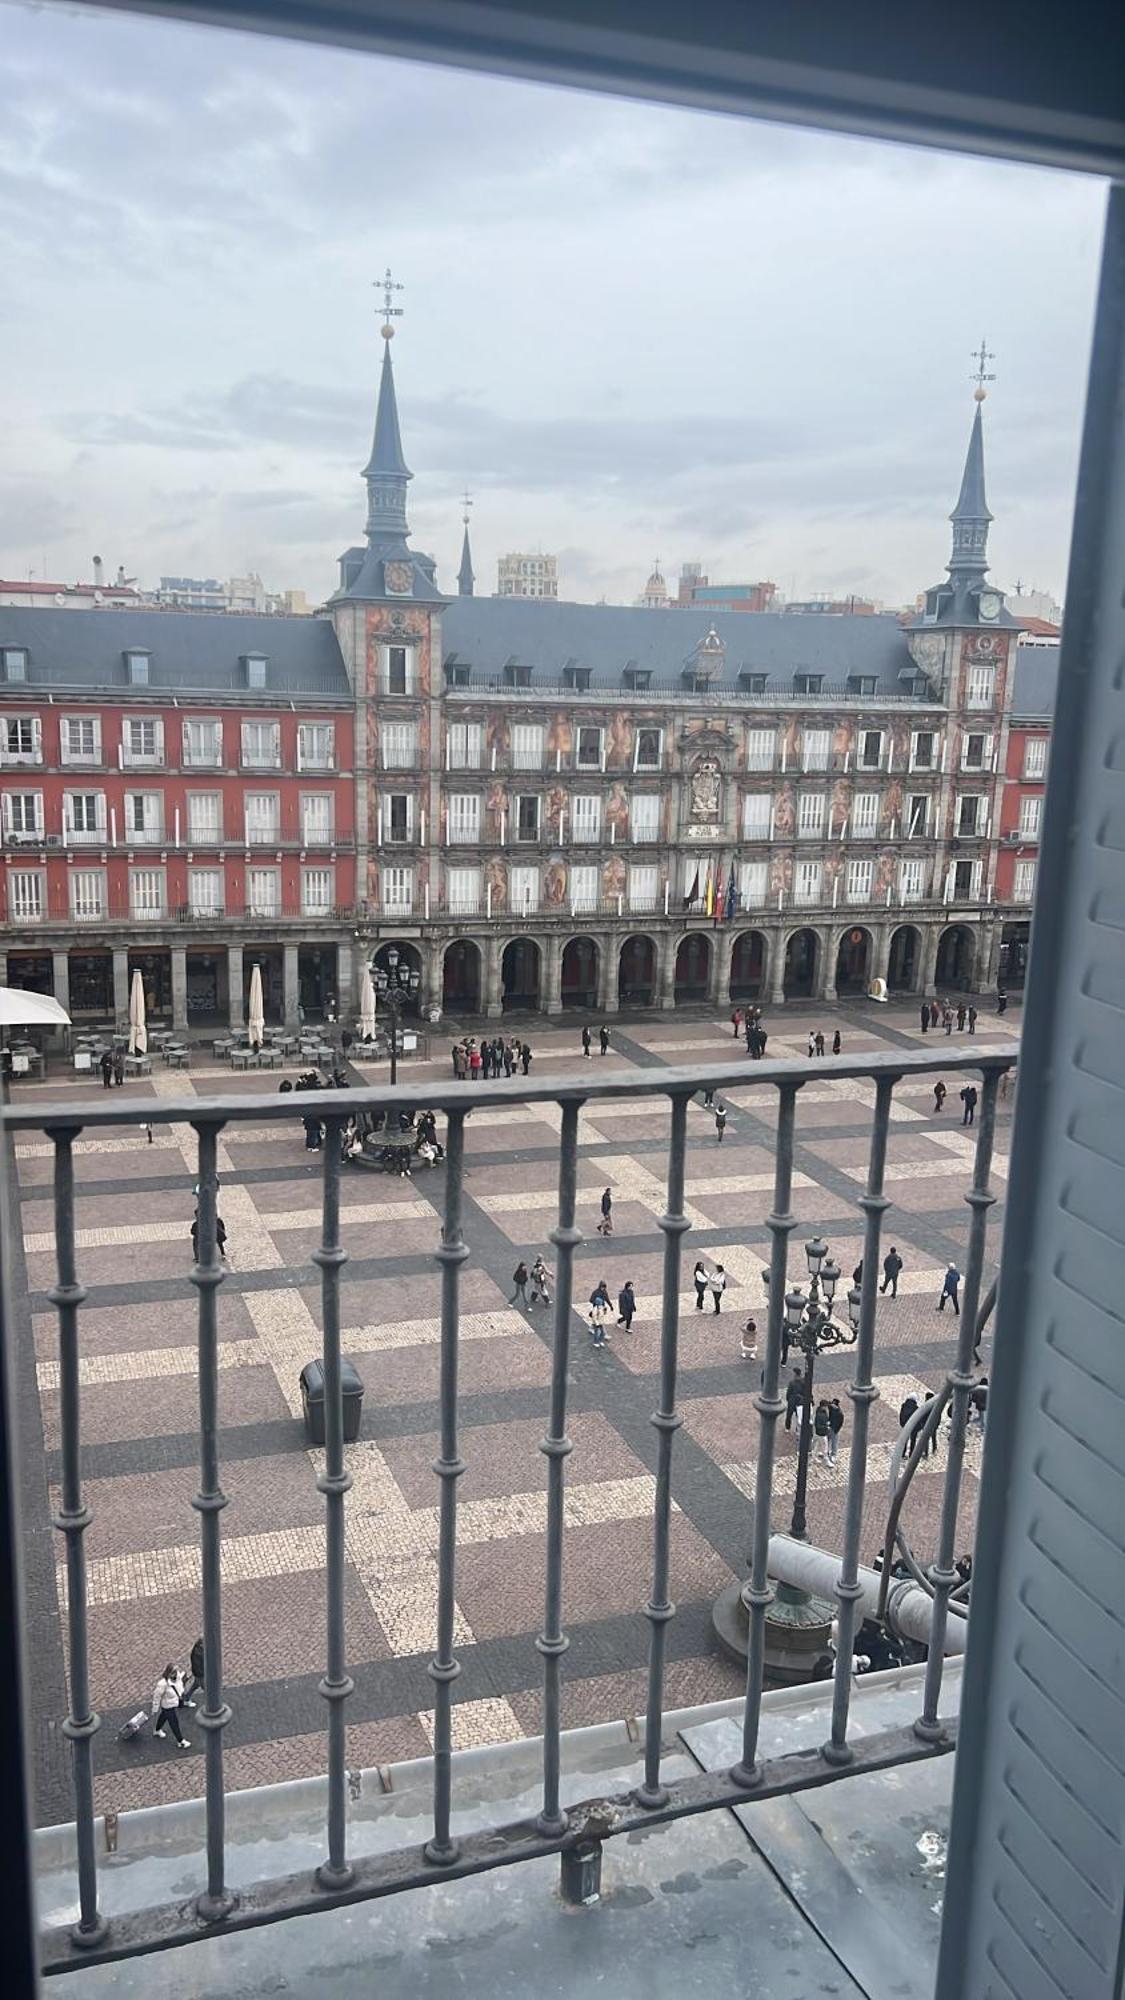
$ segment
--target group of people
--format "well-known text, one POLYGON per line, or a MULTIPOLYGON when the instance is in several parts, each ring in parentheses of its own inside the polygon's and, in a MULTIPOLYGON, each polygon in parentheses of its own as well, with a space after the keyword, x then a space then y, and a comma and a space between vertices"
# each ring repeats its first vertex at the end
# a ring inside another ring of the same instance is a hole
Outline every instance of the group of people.
MULTIPOLYGON (((598 1031, 600 1056, 604 1057, 608 1054, 610 1045, 610 1031, 606 1025, 602 1024, 598 1031)), ((592 1033, 589 1026, 583 1026, 581 1033, 581 1044, 584 1058, 590 1059, 592 1054, 592 1033)))
POLYGON ((551 1277, 543 1258, 539 1254, 529 1270, 523 1259, 519 1261, 513 1274, 514 1292, 508 1304, 520 1304, 526 1307, 541 1303, 546 1307, 552 1303, 550 1293, 551 1277), (527 1289, 530 1283, 530 1299, 527 1289))
MULTIPOLYGON (((927 1392, 921 1402, 913 1395, 908 1395, 899 1406, 898 1419, 900 1431, 910 1427, 905 1448, 906 1457, 912 1457, 917 1450, 921 1449, 923 1456, 937 1455, 939 1423, 933 1423, 924 1437, 926 1429, 925 1420, 917 1421, 919 1409, 924 1413, 935 1400, 934 1392, 927 1392)), ((967 1420, 967 1430, 979 1432, 982 1437, 986 1427, 989 1387, 988 1373, 982 1373, 969 1393, 967 1420)), ((947 1423, 952 1423, 952 1403, 945 1406, 947 1423)))
POLYGON ((930 1001, 922 1000, 920 1007, 920 1020, 922 1033, 942 1026, 947 1035, 952 1035, 954 1019, 959 1032, 967 1030, 970 1034, 975 1033, 978 1014, 976 1006, 961 1000, 955 1007, 948 1001, 940 1002, 935 999, 930 1001))
POLYGON ((532 1056, 530 1045, 516 1038, 497 1035, 478 1042, 476 1038, 469 1036, 452 1045, 451 1056, 454 1079, 476 1081, 504 1077, 510 1078, 519 1071, 526 1077, 529 1073, 532 1056))
POLYGON ((768 1037, 762 1025, 760 1008, 755 1005, 746 1009, 745 1013, 736 1007, 732 1012, 731 1019, 734 1035, 737 1040, 740 1031, 744 1032, 747 1050, 752 1059, 759 1060, 764 1058, 768 1037))
MULTIPOLYGON (((182 1751, 191 1747, 184 1735, 178 1711, 196 1707, 194 1695, 202 1685, 204 1674, 204 1644, 201 1636, 191 1648, 189 1675, 170 1661, 165 1667, 154 1688, 150 1709, 154 1737, 175 1741, 182 1751)), ((137 1734, 143 1722, 143 1710, 120 1733, 127 1738, 137 1734)))
POLYGON ((718 1263, 710 1267, 702 1257, 696 1260, 693 1276, 696 1298, 696 1311, 704 1311, 707 1297, 711 1296, 714 1314, 720 1314, 723 1295, 727 1288, 727 1278, 723 1265, 718 1263))
MULTIPOLYGON (((613 1308, 607 1282, 603 1279, 598 1281, 590 1296, 588 1312, 588 1322, 593 1348, 602 1348, 605 1344, 613 1308)), ((630 1332, 636 1311, 636 1300, 632 1280, 626 1280, 618 1294, 616 1325, 630 1332)))
POLYGON ((808 1422, 819 1445, 816 1455, 825 1463, 835 1464, 838 1455, 839 1441, 845 1422, 844 1412, 838 1397, 821 1397, 814 1408, 806 1407, 806 1377, 804 1369, 794 1369, 785 1386, 785 1430, 795 1433, 795 1442, 799 1448, 803 1426, 808 1422))
MULTIPOLYGON (((820 1031, 810 1031, 808 1038, 808 1055, 809 1059, 823 1057, 826 1053, 826 1039, 824 1033, 820 1031)), ((838 1027, 834 1033, 831 1046, 831 1053, 837 1055, 841 1053, 842 1043, 840 1031, 838 1027)))
POLYGON ((125 1048, 118 1048, 114 1050, 105 1049, 100 1060, 100 1069, 104 1088, 109 1089, 112 1085, 123 1086, 125 1079, 125 1048))

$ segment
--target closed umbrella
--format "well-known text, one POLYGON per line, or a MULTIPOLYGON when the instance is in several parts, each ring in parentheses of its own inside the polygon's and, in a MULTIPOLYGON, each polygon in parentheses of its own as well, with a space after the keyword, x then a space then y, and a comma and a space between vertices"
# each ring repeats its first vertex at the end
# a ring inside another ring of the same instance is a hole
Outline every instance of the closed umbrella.
POLYGON ((139 969, 135 969, 132 977, 129 1006, 129 1051, 133 1056, 144 1055, 147 1051, 147 1038, 145 997, 142 975, 139 969))
POLYGON ((261 969, 256 963, 252 971, 249 991, 248 1022, 249 1039, 252 1048, 260 1049, 264 1036, 264 1005, 261 969))
POLYGON ((376 997, 369 965, 364 970, 361 992, 361 1010, 360 1023, 362 1039, 366 1042, 374 1041, 376 1029, 376 997))

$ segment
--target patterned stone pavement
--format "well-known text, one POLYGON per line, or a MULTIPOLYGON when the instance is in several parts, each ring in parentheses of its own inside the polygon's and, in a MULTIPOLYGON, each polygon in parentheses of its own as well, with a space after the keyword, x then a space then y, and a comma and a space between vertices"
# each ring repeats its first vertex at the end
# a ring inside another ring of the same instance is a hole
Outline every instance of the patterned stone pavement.
MULTIPOLYGON (((166 1658, 184 1661, 200 1628, 194 1292, 188 1280, 196 1139, 189 1126, 157 1130, 150 1146, 141 1122, 153 1096, 222 1094, 232 1079, 200 1058, 191 1071, 133 1085, 138 1127, 76 1144, 78 1266, 84 1286, 81 1365, 92 1695, 104 1723, 95 1747, 97 1808, 112 1811, 196 1794, 203 1764, 148 1739, 120 1747, 116 1727, 147 1699, 166 1658)), ((320 1772, 324 1757, 324 1507, 300 1421, 299 1369, 319 1351, 319 1170, 297 1123, 231 1127, 220 1144, 220 1209, 229 1230, 229 1272, 219 1295, 225 1675, 234 1716, 225 1738, 230 1789, 320 1772)), ((501 1112, 484 1086, 467 1128, 461 1392, 456 1741, 462 1746, 532 1733, 539 1727, 546 1476, 542 1454, 553 1314, 510 1304, 514 1263, 551 1250, 559 1111, 551 1104, 501 1112)), ((344 1349, 367 1385, 361 1439, 346 1452, 354 1483, 346 1505, 349 1761, 372 1765, 429 1751, 437 1586, 437 1410, 440 1283, 434 1256, 444 1178, 440 1168, 404 1182, 345 1175, 342 1191, 344 1349)), ((636 1068, 730 1053, 733 1079, 723 1145, 700 1097, 689 1110, 679 1408, 685 1421, 675 1441, 668 1705, 704 1702, 740 1692, 739 1678, 711 1644, 710 1603, 745 1561, 755 1471, 757 1366, 739 1358, 737 1329, 749 1310, 763 1326, 775 1104, 723 1022, 651 1016, 615 1022, 610 1062, 636 1068), (689 1275, 697 1253, 728 1272, 722 1314, 696 1311, 689 1275)), ((576 1317, 571 1370, 565 1566, 565 1721, 569 1726, 637 1712, 644 1703, 658 1369, 668 1108, 654 1100, 581 1114, 576 1298, 633 1279, 639 1311, 599 1353, 576 1317), (601 1190, 614 1189, 614 1236, 596 1237, 601 1190)), ((954 1351, 952 1318, 934 1312, 945 1261, 964 1261, 972 1138, 959 1127, 958 1078, 940 1120, 922 1081, 897 1090, 889 1144, 887 1236, 906 1260, 897 1300, 881 1299, 864 1543, 869 1556, 881 1543, 886 1477, 901 1398, 938 1385, 954 1351)), ((59 1400, 49 1142, 26 1134, 15 1145, 27 1298, 19 1352, 28 1591, 36 1672, 37 1811, 43 1823, 69 1818, 65 1715, 65 1572, 47 1511, 59 1503, 59 1400)), ((804 1277, 803 1240, 820 1230, 847 1276, 862 1252, 860 1209, 874 1087, 811 1074, 798 1099, 792 1275, 804 1277)), ((914 1010, 845 1007, 773 1020, 769 1054, 805 1056, 808 1026, 841 1027, 846 1054, 923 1044, 914 1010)), ((817 1544, 838 1547, 849 1461, 850 1409, 837 1465, 811 1464, 808 1528, 817 1544)), ((576 1022, 533 1028, 536 1081, 585 1071, 576 1022)), ((928 1554, 937 1522, 944 1449, 916 1478, 910 1516, 917 1547, 928 1554)), ((781 1433, 774 1525, 786 1526, 795 1477, 793 1437, 781 1433)), ((975 1516, 979 1446, 970 1440, 959 1534, 968 1547, 975 1516)), ((842 1395, 852 1363, 847 1349, 818 1363, 818 1383, 842 1395)), ((69 1080, 24 1088, 44 1108, 87 1087, 69 1080)), ((1002 1105, 994 1186, 1004 1195, 1011 1100, 1002 1105)), ((1013 1022, 981 1017, 980 1046, 1010 1042, 1013 1022)), ((269 1075, 237 1079, 238 1092, 277 1090, 269 1075)))

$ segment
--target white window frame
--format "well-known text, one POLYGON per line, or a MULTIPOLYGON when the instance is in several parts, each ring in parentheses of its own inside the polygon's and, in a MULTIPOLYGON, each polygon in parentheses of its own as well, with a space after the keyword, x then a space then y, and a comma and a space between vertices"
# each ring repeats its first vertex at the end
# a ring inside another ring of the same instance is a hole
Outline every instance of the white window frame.
POLYGON ((1029 736, 1025 741, 1024 747, 1023 778, 1028 781, 1039 781, 1045 779, 1047 763, 1048 739, 1044 736, 1029 736))
POLYGON ((281 768, 281 734, 279 721, 259 718, 242 720, 240 731, 240 760, 242 768, 248 770, 268 770, 281 768), (258 745, 263 742, 267 747, 260 754, 258 745))
POLYGON ((158 716, 126 716, 122 722, 121 760, 123 769, 150 768, 164 765, 164 737, 163 718, 158 716), (140 747, 135 747, 139 735, 140 747), (152 748, 145 747, 151 741, 152 748))
POLYGON ((906 905, 920 902, 925 899, 925 885, 926 863, 921 856, 900 859, 898 869, 898 898, 900 903, 906 905))
POLYGON ((281 870, 275 865, 255 865, 246 869, 246 907, 248 916, 273 919, 280 916, 282 903, 281 870))
POLYGON ((1025 794, 1020 798, 1019 807, 1018 832, 1021 841, 1039 842, 1042 813, 1042 794, 1025 794))
POLYGON ((954 828, 954 837, 964 839, 983 838, 987 832, 988 816, 988 800, 986 794, 978 792, 962 792, 957 794, 954 828), (976 802, 975 826, 968 831, 963 825, 963 807, 971 800, 976 802))
POLYGON ((162 845, 164 841, 164 799, 162 791, 128 790, 123 794, 123 844, 129 847, 162 845), (134 804, 140 802, 140 826, 136 824, 137 818, 134 804))
POLYGON ((479 914, 481 903, 481 870, 479 866, 467 867, 449 867, 446 872, 447 911, 449 915, 466 916, 479 914))
POLYGON ((827 798, 823 792, 801 790, 798 797, 797 826, 797 837, 801 839, 823 839, 826 821, 827 798))
POLYGON ((823 898, 823 866, 819 860, 808 860, 798 858, 794 873, 794 901, 800 907, 810 907, 819 904, 823 898))
POLYGON ((739 905, 741 910, 765 908, 768 897, 768 863, 763 860, 740 863, 738 871, 739 905))
POLYGON ((746 768, 747 772, 758 771, 769 772, 773 770, 776 758, 776 728, 750 728, 747 733, 746 746, 746 768))
POLYGON ((384 915, 409 916, 413 912, 414 894, 414 871, 411 865, 393 864, 382 869, 382 899, 384 915))
POLYGON ((518 917, 529 915, 538 911, 540 895, 540 870, 536 864, 518 864, 511 868, 509 878, 509 891, 510 913, 518 917))
POLYGON ((1016 860, 1013 884, 1013 901, 1031 903, 1034 899, 1038 863, 1036 858, 1016 860))
POLYGON ((107 879, 105 869, 72 869, 69 874, 69 897, 71 920, 77 923, 104 921, 107 915, 107 879))
POLYGON ((656 793, 633 793, 630 798, 629 815, 629 826, 630 838, 634 843, 645 844, 659 841, 661 826, 661 795, 656 793))
POLYGON ((481 837, 481 794, 473 792, 467 793, 452 792, 447 795, 447 835, 449 844, 478 845, 481 837))
POLYGON ((926 793, 905 794, 904 803, 904 834, 907 839, 929 837, 931 796, 926 793), (915 807, 920 807, 919 824, 915 825, 915 807))
POLYGON ((586 771, 605 768, 605 732, 601 726, 581 723, 575 726, 573 761, 575 770, 586 771), (594 736, 597 740, 597 754, 593 760, 582 756, 582 747, 583 737, 594 736))
POLYGON ((568 877, 568 896, 572 914, 588 914, 597 910, 599 883, 599 870, 596 864, 571 864, 568 877))
POLYGON ((418 692, 417 648, 396 639, 380 644, 380 666, 381 686, 384 693, 399 698, 412 697, 418 692), (403 683, 402 687, 392 687, 392 654, 402 655, 403 683))
POLYGON ((188 911, 192 917, 218 917, 224 914, 224 872, 221 867, 194 867, 188 868, 188 911))
POLYGON ((281 839, 281 813, 279 792, 245 792, 243 796, 244 828, 244 844, 247 848, 263 846, 277 848, 281 839))
POLYGON ((572 796, 570 839, 575 844, 599 844, 601 840, 602 814, 602 802, 600 794, 589 794, 579 793, 572 796))
POLYGON ((182 768, 189 770, 222 768, 224 752, 222 719, 218 717, 183 717, 182 732, 182 768), (203 741, 197 750, 193 745, 193 735, 198 732, 203 741))
POLYGON ((773 821, 773 794, 767 791, 751 792, 743 793, 741 827, 741 838, 745 841, 767 841, 771 838, 773 821))
POLYGON ((863 772, 875 772, 883 769, 886 732, 880 729, 862 728, 857 732, 856 757, 856 770, 863 772), (877 738, 877 753, 873 761, 868 757, 866 749, 867 738, 877 738))
POLYGON ((411 844, 414 838, 414 794, 410 791, 386 791, 383 796, 383 803, 380 810, 381 836, 385 844, 398 847, 411 844), (406 804, 402 834, 395 831, 394 801, 400 799, 406 804))
POLYGON ((7 789, 2 795, 4 834, 9 838, 43 841, 44 835, 44 794, 39 789, 7 789), (26 801, 31 801, 30 815, 26 809, 26 801), (16 810, 17 799, 20 803, 18 814, 16 810), (29 816, 33 824, 26 824, 29 816))
POLYGON ((824 772, 828 771, 831 752, 832 731, 827 729, 805 727, 802 733, 802 769, 806 772, 824 772))
POLYGON ((447 769, 452 770, 477 770, 481 768, 483 749, 483 728, 480 721, 451 723, 447 730, 447 769))
POLYGON ((188 845, 218 846, 223 844, 223 795, 219 792, 188 792, 186 797, 188 845), (206 825, 201 828, 196 816, 196 808, 205 801, 215 804, 216 810, 205 815, 206 825))
POLYGON ((102 766, 101 715, 64 715, 60 720, 60 763, 65 766, 102 766), (91 745, 90 751, 73 748, 70 739, 70 732, 73 727, 83 735, 89 734, 91 745))
POLYGON ((4 715, 0 733, 0 764, 11 766, 42 765, 43 759, 41 719, 35 715, 4 715), (19 732, 13 746, 12 731, 19 732))
POLYGON ((2 664, 5 681, 10 684, 26 683, 28 676, 29 653, 26 647, 2 647, 2 664))
POLYGON ((869 903, 871 899, 874 875, 874 864, 872 856, 849 858, 847 865, 845 888, 845 900, 850 904, 860 904, 869 903))
POLYGON ((985 731, 967 730, 962 732, 961 751, 961 770, 986 773, 991 767, 993 740, 991 734, 985 731), (974 738, 979 738, 981 743, 981 755, 979 763, 971 761, 969 755, 969 745, 974 738))
POLYGON ((975 711, 986 711, 992 709, 995 700, 996 666, 993 661, 973 663, 969 666, 966 681, 965 709, 975 711))
POLYGON ((657 911, 659 899, 659 866, 655 863, 630 864, 627 879, 628 908, 631 913, 647 913, 657 911))
POLYGON ((306 866, 301 868, 301 916, 330 916, 335 906, 335 870, 331 865, 310 867, 306 866))
POLYGON ((910 772, 921 771, 933 772, 940 768, 940 746, 938 730, 912 731, 909 768, 910 772), (922 735, 929 736, 931 744, 931 759, 926 764, 920 761, 918 747, 922 735))
POLYGON ((64 793, 63 808, 65 836, 68 844, 82 845, 104 843, 106 838, 106 795, 102 791, 69 789, 64 793), (78 826, 74 803, 81 799, 85 803, 82 814, 83 826, 78 826), (85 802, 93 800, 93 825, 86 825, 85 802))
POLYGON ((536 843, 541 839, 543 800, 541 793, 520 792, 513 795, 510 831, 510 837, 513 843, 519 845, 528 845, 536 843), (534 830, 530 833, 521 832, 521 805, 529 798, 535 807, 534 830))
POLYGON ((335 845, 334 794, 330 791, 302 793, 299 800, 301 823, 301 846, 331 847, 335 845))
POLYGON ((634 771, 659 771, 663 769, 664 753, 664 730, 653 724, 638 724, 635 733, 633 767, 634 771), (642 760, 640 753, 642 736, 655 735, 658 744, 655 758, 642 760))
POLYGON ((310 771, 322 771, 329 772, 335 769, 335 724, 330 721, 307 721, 297 724, 297 768, 299 772, 310 771), (316 748, 319 737, 324 737, 324 749, 316 748))
POLYGON ((517 771, 539 771, 543 770, 545 737, 544 725, 537 723, 519 722, 512 725, 511 746, 512 768, 517 771))
POLYGON ((7 875, 7 921, 13 925, 38 923, 43 920, 46 904, 46 873, 40 869, 11 869, 7 875))
POLYGON ((853 791, 849 825, 850 836, 857 839, 877 839, 881 814, 882 793, 877 791, 853 791))
POLYGON ((418 751, 417 723, 411 719, 396 719, 383 722, 380 733, 380 754, 383 769, 410 770, 416 768, 418 751))
POLYGON ((129 869, 129 904, 131 921, 152 922, 165 920, 167 916, 167 883, 166 870, 161 867, 151 868, 135 867, 129 869))

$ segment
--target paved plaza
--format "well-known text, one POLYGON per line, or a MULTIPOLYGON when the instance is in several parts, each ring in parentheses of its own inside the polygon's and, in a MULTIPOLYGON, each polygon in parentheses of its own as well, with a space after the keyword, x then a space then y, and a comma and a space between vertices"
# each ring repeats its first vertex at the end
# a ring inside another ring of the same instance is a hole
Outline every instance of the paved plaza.
MULTIPOLYGON (((136 1129, 77 1144, 82 1396, 92 1698, 104 1723, 95 1745, 95 1806, 105 1812, 197 1795, 202 1788, 201 1733, 184 1713, 192 1757, 149 1738, 121 1747, 116 1728, 148 1698, 166 1659, 185 1660, 201 1626, 195 1364, 197 1296, 190 1282, 195 1142, 190 1127, 136 1129)), ((324 1504, 300 1420, 299 1370, 319 1352, 319 1166, 297 1121, 236 1127, 220 1142, 220 1210, 229 1232, 229 1273, 219 1293, 224 1669, 233 1718, 224 1738, 230 1789, 316 1774, 324 1768, 324 1504)), ((553 1269, 559 1111, 551 1105, 501 1111, 483 1083, 467 1126, 460 1374, 460 1453, 455 1743, 466 1746, 536 1733, 540 1725, 546 1463, 538 1448, 545 1431, 553 1313, 510 1306, 513 1268, 542 1250, 553 1269)), ((638 1068, 731 1055, 729 1121, 722 1146, 700 1097, 689 1111, 678 1410, 666 1701, 670 1708, 737 1695, 742 1681, 711 1641, 711 1602, 745 1565, 755 1465, 759 1365, 739 1358, 737 1329, 750 1311, 763 1329, 775 1103, 724 1020, 646 1015, 613 1022, 611 1056, 584 1062, 575 1019, 528 1024, 536 1084, 614 1065, 638 1068), (696 1312, 689 1274, 699 1252, 729 1275, 722 1314, 696 1312)), ((429 1753, 437 1586, 438 1233, 444 1174, 419 1168, 412 1182, 358 1173, 343 1176, 342 1344, 367 1386, 360 1442, 346 1450, 354 1483, 347 1502, 348 1761, 358 1768, 429 1753)), ((633 1280, 638 1319, 597 1352, 575 1318, 568 1422, 564 1724, 626 1717, 644 1709, 657 1406, 668 1105, 656 1098, 581 1114, 576 1299, 633 1280), (599 1196, 614 1189, 614 1237, 596 1236, 599 1196)), ((898 1087, 888 1148, 886 1239, 905 1259, 898 1300, 880 1299, 865 1554, 882 1543, 887 1471, 901 1398, 938 1386, 954 1352, 955 1322, 935 1311, 945 1262, 965 1263, 972 1136, 960 1128, 959 1075, 940 1118, 926 1080, 898 1087)), ((65 1570, 49 1511, 58 1504, 59 1408, 49 1141, 23 1134, 15 1146, 27 1289, 18 1366, 39 1821, 72 1817, 65 1739, 65 1570)), ((859 1256, 873 1087, 821 1074, 799 1092, 791 1277, 805 1282, 804 1239, 825 1234, 848 1284, 859 1256)), ((941 1043, 919 1032, 917 1010, 856 1005, 770 1017, 769 1056, 805 1055, 809 1027, 840 1027, 846 1056, 941 1043)), ((153 1097, 277 1091, 277 1077, 232 1078, 197 1052, 190 1075, 162 1074, 129 1087, 139 1120, 153 1097)), ((811 1465, 808 1532, 819 1546, 839 1547, 851 1427, 849 1417, 836 1466, 811 1465)), ((908 1517, 921 1554, 932 1552, 945 1448, 916 1477, 908 1517)), ((988 1275, 995 1268, 1012 1099, 1000 1104, 988 1275)), ((773 1525, 787 1526, 795 1472, 793 1438, 780 1433, 773 1525)), ((67 1078, 21 1088, 18 1102, 44 1106, 101 1087, 67 1078)), ((970 1439, 958 1539, 968 1547, 975 1514, 979 1444, 970 1439)), ((817 1384, 842 1395, 854 1358, 847 1348, 818 1362, 817 1384)), ((989 1013, 977 1023, 981 1049, 1011 1043, 1015 1026, 989 1013)), ((449 1078, 448 1036, 436 1036, 434 1065, 408 1076, 449 1078)))

